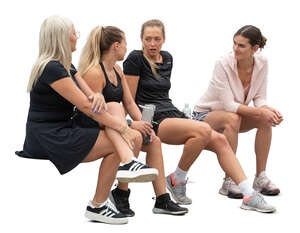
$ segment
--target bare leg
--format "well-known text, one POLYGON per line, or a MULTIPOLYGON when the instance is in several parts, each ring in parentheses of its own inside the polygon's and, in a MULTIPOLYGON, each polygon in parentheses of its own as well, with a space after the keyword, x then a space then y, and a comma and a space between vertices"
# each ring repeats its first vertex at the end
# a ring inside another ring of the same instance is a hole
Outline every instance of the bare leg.
POLYGON ((154 190, 156 197, 157 197, 165 193, 166 193, 165 174, 164 167, 164 163, 162 153, 161 142, 159 138, 155 137, 151 143, 143 148, 146 153, 147 153, 146 157, 146 161, 149 166, 158 169, 158 177, 152 182, 154 190))
POLYGON ((271 144, 272 134, 272 128, 270 127, 266 127, 262 124, 259 122, 248 117, 243 117, 240 131, 242 132, 246 132, 254 128, 257 128, 256 136, 255 141, 256 164, 256 173, 258 176, 261 172, 266 170, 267 161, 271 144))
POLYGON ((205 123, 192 120, 188 119, 174 118, 167 118, 160 123, 159 129, 157 134, 161 141, 168 144, 177 145, 184 144, 184 149, 180 160, 178 165, 181 170, 188 171, 191 166, 197 158, 202 150, 206 147, 211 137, 211 129, 209 125, 205 123))
MULTIPOLYGON (((209 124, 212 128, 218 132, 223 132, 224 135, 228 141, 234 153, 235 154, 236 154, 238 142, 238 135, 241 123, 241 117, 237 114, 224 111, 212 111, 206 116, 204 121, 209 124)), ((225 174, 225 178, 229 177, 229 176, 226 172, 225 174)))
MULTIPOLYGON (((123 163, 127 163, 131 162, 132 158, 134 155, 138 155, 141 148, 142 140, 142 138, 139 132, 136 132, 136 137, 134 143, 134 152, 130 149, 128 145, 122 137, 118 132, 110 128, 106 128, 106 131, 108 136, 111 140, 117 152, 120 156, 121 162, 123 163)), ((110 102, 109 104, 108 102, 108 109, 109 113, 113 115, 118 116, 125 122, 126 122, 124 109, 123 108, 119 103, 114 102, 110 102)))
MULTIPOLYGON (((142 151, 146 152, 146 163, 151 167, 158 169, 158 177, 152 182, 155 193, 156 196, 160 196, 162 194, 166 193, 165 175, 164 168, 164 164, 162 155, 161 144, 159 137, 155 137, 151 143, 151 144, 142 147, 142 151)), ((128 190, 128 183, 124 183, 120 182, 118 184, 118 188, 122 190, 128 190)))
POLYGON ((247 179, 247 178, 240 164, 232 150, 229 144, 224 135, 221 134, 216 132, 217 131, 212 131, 211 141, 210 142, 205 149, 209 150, 216 153, 220 165, 224 172, 230 176, 236 184, 238 184, 247 179))
POLYGON ((95 194, 93 200, 93 204, 97 205, 97 203, 102 203, 106 201, 108 197, 112 184, 113 184, 120 161, 118 154, 114 151, 113 146, 105 131, 101 130, 94 146, 92 149, 83 161, 84 162, 89 162, 94 161, 100 158, 104 158, 99 169, 98 180, 95 194))

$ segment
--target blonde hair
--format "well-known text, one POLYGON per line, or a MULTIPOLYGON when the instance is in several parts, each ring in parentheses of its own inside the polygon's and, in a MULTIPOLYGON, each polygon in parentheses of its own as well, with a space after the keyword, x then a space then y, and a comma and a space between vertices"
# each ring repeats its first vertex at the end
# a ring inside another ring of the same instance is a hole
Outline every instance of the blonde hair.
POLYGON ((97 65, 98 65, 101 60, 101 55, 105 52, 110 49, 111 45, 115 42, 121 43, 124 38, 124 32, 118 28, 113 26, 108 26, 104 27, 100 26, 96 26, 91 32, 88 37, 86 44, 85 44, 80 57, 78 69, 80 76, 84 75, 88 70, 97 65))
POLYGON ((31 72, 27 88, 27 91, 30 92, 38 79, 41 75, 45 67, 49 61, 54 60, 60 62, 64 67, 70 75, 69 71, 71 66, 72 57, 72 53, 70 41, 70 36, 72 29, 73 25, 72 21, 62 16, 55 15, 49 17, 45 19, 41 26, 40 30, 39 41, 39 54, 37 59, 31 71, 31 72))
MULTIPOLYGON (((157 19, 153 19, 146 21, 142 26, 140 35, 141 39, 143 39, 144 33, 146 27, 156 27, 154 26, 161 28, 164 40, 165 38, 165 27, 162 21, 161 21, 157 19)), ((143 54, 145 58, 148 62, 151 68, 152 72, 156 78, 159 78, 159 73, 158 75, 156 68, 157 70, 157 65, 152 61, 143 53, 143 54)))

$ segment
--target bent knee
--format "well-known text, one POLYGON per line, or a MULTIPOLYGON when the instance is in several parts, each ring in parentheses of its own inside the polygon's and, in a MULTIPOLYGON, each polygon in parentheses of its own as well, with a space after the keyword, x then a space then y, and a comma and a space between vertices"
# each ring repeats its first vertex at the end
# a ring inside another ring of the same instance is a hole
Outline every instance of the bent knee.
POLYGON ((238 114, 234 113, 227 113, 225 117, 225 128, 229 128, 234 130, 238 132, 241 124, 241 119, 242 119, 238 114))
POLYGON ((107 102, 108 112, 110 113, 114 113, 119 112, 124 113, 124 111, 123 107, 120 103, 116 102, 109 102, 108 104, 107 102))
POLYGON ((213 139, 214 144, 224 147, 229 145, 228 141, 225 136, 225 135, 222 134, 217 132, 214 132, 212 136, 212 141, 213 139))
POLYGON ((199 140, 204 142, 206 145, 210 140, 212 132, 212 128, 209 126, 210 125, 204 122, 201 122, 201 124, 197 129, 196 133, 196 137, 200 139, 199 140))
POLYGON ((159 137, 155 135, 155 136, 152 137, 152 139, 151 144, 156 146, 160 146, 161 145, 161 141, 159 137))

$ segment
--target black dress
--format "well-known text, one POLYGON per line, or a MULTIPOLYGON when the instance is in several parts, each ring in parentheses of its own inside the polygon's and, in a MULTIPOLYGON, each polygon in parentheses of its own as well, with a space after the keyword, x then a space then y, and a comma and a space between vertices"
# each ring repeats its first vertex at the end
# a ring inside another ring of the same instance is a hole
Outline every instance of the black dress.
MULTIPOLYGON (((50 84, 58 80, 69 76, 64 67, 57 61, 50 61, 45 67, 44 71, 37 81, 30 93, 30 104, 26 127, 26 136, 23 148, 23 151, 17 151, 16 154, 22 157, 37 159, 48 159, 54 164, 61 174, 64 174, 76 167, 85 158, 96 142, 100 129, 98 128, 85 128, 77 126, 72 117, 74 106, 51 88, 50 84)), ((70 72, 73 80, 77 71, 72 64, 70 72)))

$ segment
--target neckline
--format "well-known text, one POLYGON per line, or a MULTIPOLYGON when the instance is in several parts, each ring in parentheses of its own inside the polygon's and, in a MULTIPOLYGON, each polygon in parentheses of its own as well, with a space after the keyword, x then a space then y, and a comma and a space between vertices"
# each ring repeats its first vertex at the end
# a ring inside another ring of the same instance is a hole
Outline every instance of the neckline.
MULTIPOLYGON (((117 72, 113 66, 114 73, 115 71, 116 77, 117 85, 116 85, 110 81, 107 74, 103 63, 101 62, 99 63, 102 70, 104 74, 106 81, 106 82, 110 83, 113 87, 117 88, 118 87, 120 83, 119 78, 119 76, 117 72)), ((107 86, 107 83, 106 84, 107 86)))

